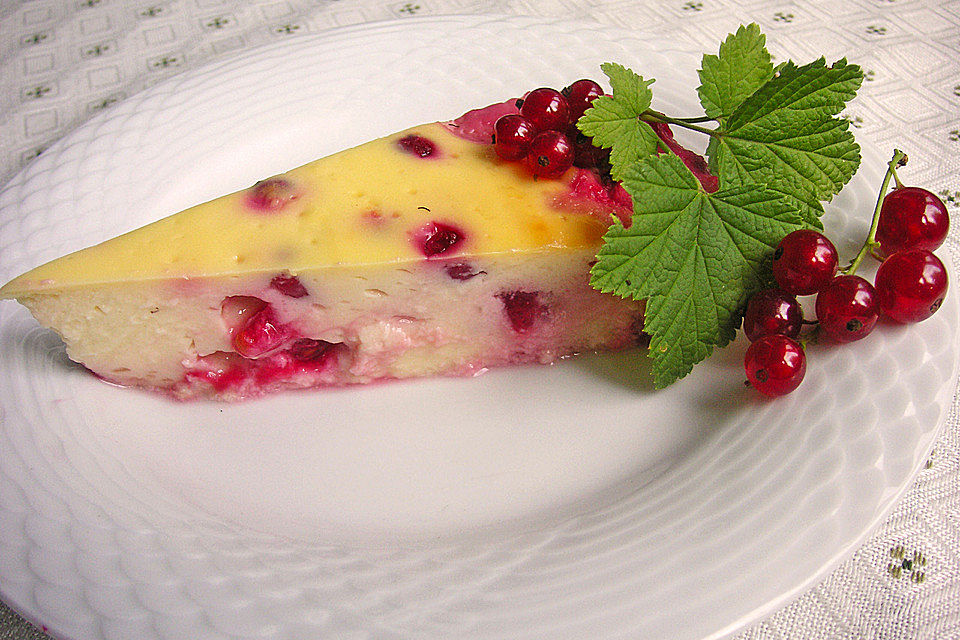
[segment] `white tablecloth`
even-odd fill
[[[278,39],[357,23],[451,13],[498,13],[589,20],[662,35],[665,40],[713,52],[721,39],[741,23],[759,22],[776,57],[805,61],[822,54],[831,60],[844,56],[864,67],[865,82],[857,101],[846,111],[859,139],[880,149],[908,148],[910,181],[939,193],[956,217],[960,203],[960,1],[912,0],[752,0],[639,0],[281,0],[25,0],[0,4],[0,181],[8,179],[52,143],[101,110],[173,74]],[[794,602],[738,637],[746,639],[960,639],[960,419],[955,401],[946,429],[910,492],[868,542],[828,578]],[[0,603],[0,640],[47,637]],[[960,265],[958,223],[943,249]]]

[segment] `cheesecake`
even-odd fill
[[[178,399],[238,400],[289,389],[343,386],[422,376],[470,376],[501,365],[553,362],[578,352],[625,348],[642,334],[642,303],[600,293],[589,286],[589,272],[604,233],[615,216],[628,223],[632,208],[630,196],[595,167],[571,166],[556,177],[537,177],[522,164],[498,157],[494,143],[495,121],[519,109],[514,100],[469,112],[454,121],[417,126],[328,156],[32,269],[0,288],[0,298],[15,299],[63,339],[68,356],[108,382],[161,392]]]

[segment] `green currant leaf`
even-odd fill
[[[805,227],[822,228],[823,202],[829,201],[848,182],[860,164],[860,151],[846,121],[837,117],[862,84],[861,68],[842,59],[830,66],[822,58],[802,67],[789,60],[774,66],[758,25],[746,25],[724,40],[717,55],[703,56],[698,93],[707,118],[687,114],[669,115],[651,109],[651,82],[620,65],[604,64],[614,95],[598,98],[577,124],[599,146],[611,149],[612,174],[633,197],[634,214],[629,227],[616,220],[607,233],[591,273],[591,284],[599,290],[647,301],[645,329],[651,336],[654,382],[660,388],[687,374],[695,364],[732,339],[747,297],[770,281],[769,259],[775,246],[789,231]],[[690,170],[659,141],[644,119],[690,129],[708,135],[707,156],[710,170],[719,180],[719,191],[707,194]],[[699,126],[706,119],[718,121],[715,129]]]
[[[764,187],[769,191],[780,194],[798,214],[805,225],[811,228],[822,230],[823,226],[821,219],[824,213],[823,204],[810,192],[801,188],[787,176],[779,180],[769,180]]]
[[[597,146],[611,149],[611,176],[620,181],[626,168],[639,158],[655,154],[660,143],[658,137],[648,124],[640,120],[640,116],[649,109],[652,99],[652,93],[649,87],[654,81],[644,79],[626,67],[613,63],[606,63],[600,66],[609,79],[613,92],[611,96],[602,96],[596,99],[579,120],[577,126],[584,134],[593,138],[593,143]]]
[[[745,26],[741,25],[737,32],[728,36],[720,46],[718,55],[704,55],[698,74],[701,82],[698,93],[707,116],[719,120],[728,117],[751,95],[773,77],[774,71],[771,56],[765,46],[765,37],[756,23]]]
[[[749,181],[758,184],[771,184],[795,191],[802,201],[828,201],[846,184],[858,168],[860,161],[859,147],[850,131],[848,122],[835,116],[855,94],[862,81],[862,70],[842,59],[829,68],[822,58],[801,68],[788,61],[777,74],[748,98],[723,122],[717,135],[712,137],[707,150],[711,167],[719,176],[722,183],[745,184]]]
[[[629,228],[616,220],[607,232],[591,274],[591,284],[599,290],[637,299],[646,299],[645,331],[652,336],[650,350],[655,387],[661,388],[686,375],[696,363],[707,357],[715,346],[723,346],[734,337],[740,310],[749,294],[762,287],[766,263],[778,243],[787,233],[803,226],[798,214],[783,196],[756,185],[734,187],[711,194],[704,192],[696,178],[677,156],[666,154],[638,159],[627,171],[622,184],[634,199],[634,213]]]
[[[820,219],[824,213],[823,206],[816,196],[804,187],[796,177],[782,174],[769,174],[762,177],[768,182],[758,186],[763,187],[784,197],[798,213],[802,221],[810,228],[823,229],[823,225]],[[724,175],[725,180],[723,184],[727,188],[737,186],[752,187],[756,188],[755,176],[751,175],[746,169],[737,163],[733,163],[729,172]]]

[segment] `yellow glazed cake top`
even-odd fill
[[[595,247],[606,228],[606,215],[590,215],[559,204],[569,195],[572,170],[559,180],[534,180],[521,166],[498,159],[491,146],[460,139],[443,124],[429,124],[388,136],[299,167],[245,190],[204,203],[131,232],[48,263],[22,275],[0,289],[0,297],[8,298],[85,285],[288,270],[292,272],[334,266],[422,261],[439,249],[445,259],[465,252],[473,255],[557,248]]]

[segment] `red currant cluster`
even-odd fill
[[[865,337],[873,330],[881,314],[899,323],[919,322],[931,316],[940,306],[946,293],[948,281],[946,268],[933,252],[943,243],[948,232],[949,218],[945,205],[936,195],[922,188],[902,186],[895,170],[905,162],[905,155],[897,150],[885,177],[867,241],[848,267],[838,271],[838,253],[832,242],[821,233],[810,230],[795,231],[784,237],[774,252],[772,270],[778,288],[763,290],[749,298],[742,323],[745,334],[752,343],[745,354],[745,369],[749,383],[765,395],[773,397],[792,392],[802,381],[806,367],[805,352],[797,339],[804,324],[816,325],[819,332],[840,343],[856,341]],[[868,252],[882,261],[872,284],[854,273]],[[806,322],[797,296],[816,294],[815,307],[816,321]],[[896,180],[896,187],[885,195],[891,176]]]
[[[537,88],[518,101],[520,113],[501,116],[495,124],[494,149],[502,159],[522,162],[535,177],[555,178],[561,175],[572,166],[597,167],[609,153],[593,146],[591,140],[577,130],[576,123],[596,98],[603,95],[603,89],[593,80],[581,79],[560,91],[550,88]]]

